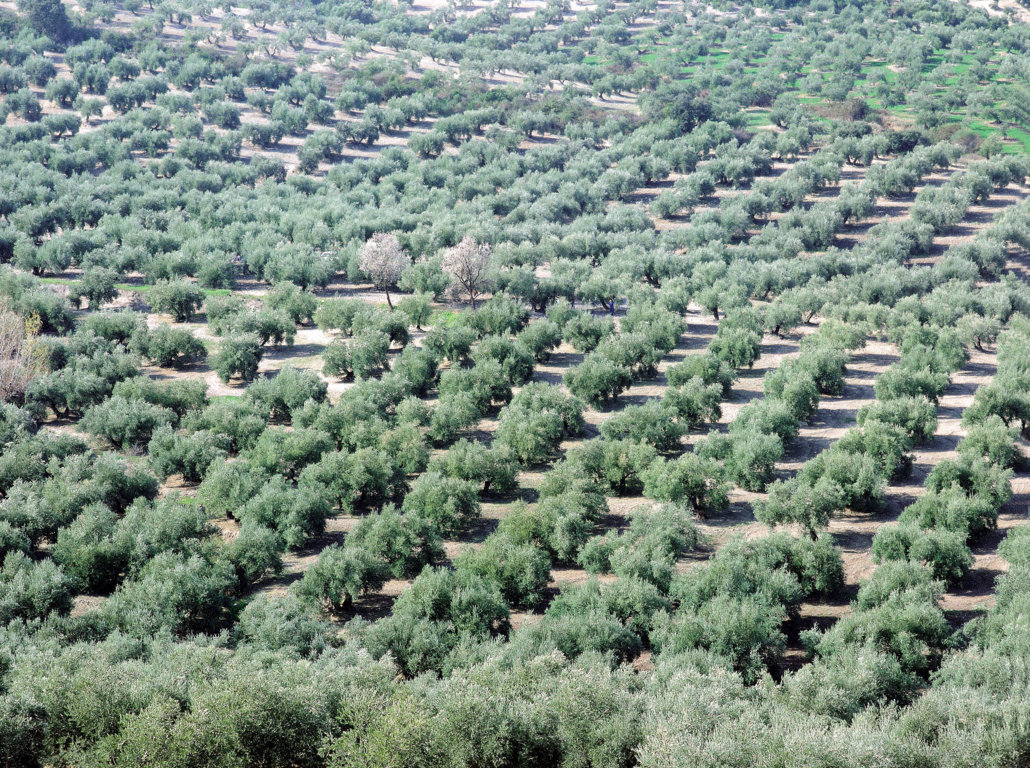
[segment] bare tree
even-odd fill
[[[25,391],[31,379],[44,372],[44,351],[37,341],[40,325],[38,317],[24,318],[0,304],[0,401],[5,402],[19,398]]]
[[[490,286],[491,250],[489,244],[480,244],[470,236],[466,236],[460,243],[445,252],[442,262],[442,269],[454,279],[452,290],[468,296],[475,310],[478,296]]]
[[[376,288],[385,292],[388,304],[392,310],[393,307],[389,292],[390,288],[396,284],[404,270],[411,263],[396,236],[392,234],[377,232],[364,244],[361,252],[360,269],[369,276]]]

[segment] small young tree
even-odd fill
[[[389,307],[394,308],[388,290],[396,285],[404,271],[411,263],[396,236],[389,233],[377,232],[365,243],[361,251],[359,264],[361,271],[367,274],[376,288],[384,291]]]
[[[492,260],[490,245],[478,243],[472,236],[466,236],[459,244],[447,250],[443,256],[442,269],[454,279],[453,290],[468,296],[474,311],[477,305],[477,298],[491,285],[490,271]]]

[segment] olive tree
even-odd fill
[[[729,505],[728,486],[723,476],[723,470],[717,461],[700,456],[694,453],[687,453],[674,460],[657,459],[642,475],[645,496],[658,501],[690,504],[699,517],[711,512],[724,511]]]
[[[473,573],[497,585],[505,599],[511,605],[533,607],[541,604],[550,576],[551,561],[548,553],[535,544],[514,542],[502,533],[495,533],[488,537],[480,548],[467,548],[454,560],[457,570]]]
[[[305,572],[296,589],[298,596],[304,600],[339,611],[349,606],[358,597],[381,588],[386,579],[387,571],[385,563],[367,550],[357,547],[331,545],[321,553],[316,563]]]
[[[211,365],[222,381],[227,383],[233,376],[238,376],[244,381],[250,381],[256,376],[259,363],[263,355],[263,349],[259,339],[255,334],[243,334],[239,336],[230,336],[222,340],[217,351],[210,359]]]
[[[425,566],[434,564],[444,556],[440,533],[430,521],[416,514],[403,515],[392,505],[388,505],[380,511],[372,513],[360,521],[347,537],[347,544],[364,550],[384,561],[391,576],[395,578],[412,578],[422,571]]]
[[[563,378],[564,383],[571,393],[594,405],[605,403],[615,398],[632,384],[632,373],[630,369],[613,361],[606,356],[590,352],[580,365],[566,372]]]
[[[757,501],[754,506],[755,516],[759,521],[771,526],[794,523],[801,525],[811,536],[813,540],[817,538],[820,531],[826,527],[832,513],[844,508],[843,493],[833,481],[825,477],[811,485],[797,480],[777,481],[770,486],[768,500]]]
[[[176,322],[188,322],[204,303],[204,292],[193,283],[185,280],[162,280],[157,282],[148,294],[153,309],[160,312],[171,314]]]
[[[181,368],[206,357],[206,349],[203,342],[195,337],[188,329],[173,327],[167,324],[162,324],[150,331],[137,335],[133,340],[134,350],[153,361],[155,365],[162,367]]]

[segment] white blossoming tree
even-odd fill
[[[447,250],[443,256],[442,269],[453,278],[452,291],[468,297],[474,310],[478,298],[491,284],[490,273],[492,258],[490,245],[478,243],[472,236],[466,236],[455,246]]]
[[[389,233],[376,232],[364,245],[361,252],[360,269],[367,274],[376,288],[385,292],[388,304],[392,310],[392,302],[389,290],[396,285],[403,272],[411,263],[396,236]]]

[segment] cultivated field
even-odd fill
[[[1024,691],[1030,426],[1030,11],[1016,2],[812,5],[627,2],[208,4],[1,2],[0,395],[0,764],[345,766],[1024,765]]]

